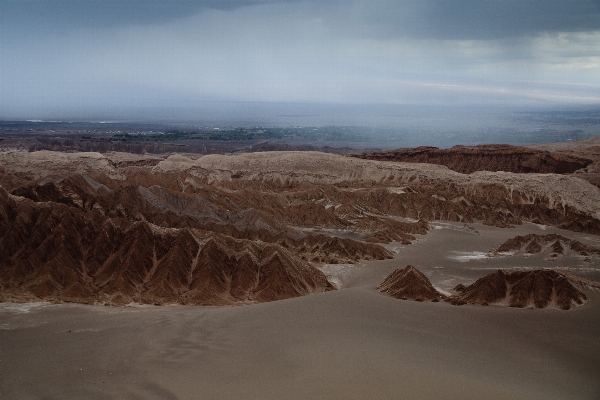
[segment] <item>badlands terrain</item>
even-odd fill
[[[528,148],[502,145],[470,147],[404,149],[347,156],[317,152],[260,152],[230,155],[87,153],[5,151],[0,154],[0,392],[3,398],[302,398],[454,398],[591,399],[600,396],[600,294],[600,189],[597,185],[600,157],[597,143],[592,140],[571,148]]]

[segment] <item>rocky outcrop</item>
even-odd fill
[[[565,155],[569,157],[585,158],[591,162],[585,168],[575,171],[576,176],[589,182],[597,187],[600,187],[600,135],[596,137],[584,140],[541,144],[528,146],[529,148],[546,151],[551,151],[557,155]]]
[[[353,154],[350,156],[372,160],[435,164],[443,165],[454,171],[468,174],[477,171],[503,171],[517,173],[550,173],[563,174],[572,173],[589,165],[592,161],[587,158],[577,157],[573,155],[561,154],[524,147],[508,145],[494,145],[462,146],[458,145],[448,149],[441,149],[434,147],[422,147]]]
[[[0,287],[2,296],[122,303],[127,301],[197,304],[230,304],[281,298],[327,290],[329,284],[313,271],[318,264],[353,263],[363,259],[386,259],[393,254],[377,243],[411,243],[417,234],[426,234],[431,220],[467,223],[479,220],[494,226],[508,226],[530,221],[582,232],[600,233],[600,189],[572,176],[481,172],[465,175],[437,165],[380,162],[314,152],[281,152],[244,154],[233,156],[214,155],[195,159],[179,155],[153,159],[130,155],[0,152],[1,213],[0,223],[1,257]],[[572,246],[561,241],[551,248],[557,253]]]
[[[415,222],[404,222],[388,218],[380,218],[372,216],[365,216],[355,225],[355,229],[359,232],[364,232],[369,234],[367,241],[377,243],[401,242],[403,244],[411,244],[416,238],[411,234],[425,234],[429,231],[429,226],[427,222],[423,220]]]
[[[550,261],[561,257],[569,253],[583,257],[600,256],[600,249],[585,245],[579,241],[569,239],[561,235],[553,234],[542,235],[536,234],[529,234],[522,236],[517,236],[506,241],[489,254],[493,256],[504,256],[520,254],[527,256],[528,255],[543,253],[547,254],[546,259]]]
[[[59,177],[69,173],[82,172],[95,172],[104,174],[112,179],[121,180],[125,177],[105,155],[95,152],[66,153],[47,151],[39,151],[34,153],[30,153],[18,151],[10,151],[8,152],[0,152],[0,158],[2,161],[2,167],[8,172],[24,178],[37,180],[46,177]]]
[[[282,245],[292,249],[304,259],[317,263],[339,264],[340,263],[354,263],[360,260],[379,260],[393,258],[393,254],[388,250],[380,246],[346,238],[333,237],[321,234],[311,234],[297,240],[287,239],[281,241]]]
[[[396,270],[391,274],[377,287],[378,291],[385,293],[392,297],[405,300],[409,299],[419,301],[429,300],[435,302],[443,300],[454,305],[474,304],[485,305],[501,305],[519,308],[556,308],[567,310],[584,303],[589,298],[573,285],[589,286],[598,288],[599,284],[555,271],[542,269],[529,271],[518,271],[510,272],[499,270],[481,278],[469,286],[459,284],[453,289],[456,294],[451,296],[446,296],[437,291],[426,276],[413,266],[409,265],[405,268]]]
[[[437,291],[426,276],[412,265],[409,265],[403,269],[398,269],[393,272],[377,287],[378,291],[385,293],[392,297],[405,300],[408,299],[418,301],[431,301],[436,302],[446,297]]]
[[[545,308],[550,307],[568,310],[575,306],[582,304],[589,299],[585,294],[575,287],[569,278],[563,274],[552,270],[515,271],[510,272],[499,270],[479,279],[468,287],[457,288],[459,293],[445,300],[455,305],[470,304],[478,304],[483,305],[498,304],[521,308]]]
[[[440,166],[428,164],[387,163],[313,152],[275,152],[245,154],[237,156],[222,156],[212,155],[193,160],[179,156],[172,156],[155,166],[153,172],[185,171],[208,182],[223,184],[237,188],[250,182],[278,190],[311,185],[320,187],[330,203],[344,205],[350,201],[360,214],[365,212],[428,220],[436,219],[469,222],[472,217],[493,225],[510,226],[523,220],[553,225],[577,231],[600,232],[600,189],[580,179],[569,176],[552,174],[520,174],[480,171],[467,176]]]
[[[245,154],[234,156],[205,156],[196,160],[177,155],[171,156],[152,167],[116,170],[124,179],[111,179],[96,170],[84,172],[85,164],[78,171],[107,186],[112,191],[84,204],[94,204],[98,211],[128,219],[143,218],[159,225],[181,221],[184,227],[191,223],[227,223],[236,213],[254,209],[274,217],[283,224],[307,227],[314,226],[351,229],[368,215],[408,218],[415,220],[442,220],[469,223],[476,219],[490,225],[505,227],[528,221],[589,233],[600,233],[600,189],[576,177],[551,174],[518,174],[480,171],[469,175],[460,174],[440,166],[425,164],[385,163],[314,152],[273,152]],[[14,193],[36,199],[25,191],[17,193],[21,184],[8,178],[13,170],[19,174],[26,169],[23,165],[14,165],[18,159],[11,156],[6,160],[5,175],[0,177],[1,183]],[[45,170],[58,180],[78,169],[63,160],[55,165],[48,161],[44,165]],[[372,240],[398,240],[394,234],[383,233]],[[20,161],[26,165],[36,153],[24,153]],[[80,200],[64,197],[62,201],[76,203]],[[60,182],[48,181],[43,184],[61,186]],[[53,198],[41,196],[36,188],[39,200]],[[5,161],[0,153],[0,163]]]
[[[0,248],[4,249],[0,263],[0,301],[41,299],[51,301],[71,301],[89,303],[123,304],[131,302],[160,304],[167,303],[198,304],[231,304],[277,300],[333,289],[323,274],[279,245],[241,240],[197,229],[181,228],[161,228],[144,221],[132,222],[119,218],[109,218],[94,212],[84,212],[64,204],[40,203],[10,195],[0,187]]]

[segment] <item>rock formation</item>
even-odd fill
[[[171,156],[153,168],[154,173],[182,170],[210,182],[239,187],[249,182],[259,182],[276,190],[286,187],[318,187],[310,194],[321,196],[312,200],[334,205],[326,210],[348,205],[352,210],[345,207],[346,215],[364,216],[368,213],[415,219],[472,222],[475,218],[492,225],[507,226],[527,221],[557,226],[569,230],[600,233],[600,189],[580,179],[568,176],[551,174],[514,174],[482,171],[467,175],[454,172],[440,166],[426,164],[384,163],[329,154],[309,152],[275,152],[225,156],[209,155],[196,160]]]
[[[500,270],[485,276],[468,286],[459,283],[454,289],[455,295],[446,296],[438,292],[424,274],[409,264],[406,268],[396,270],[391,274],[377,287],[378,291],[385,293],[392,297],[405,300],[409,299],[419,301],[430,300],[436,302],[442,299],[454,305],[474,304],[485,305],[503,305],[520,308],[542,308],[553,307],[568,310],[575,306],[582,304],[589,299],[585,294],[575,287],[573,284],[596,287],[600,287],[597,283],[588,281],[569,275],[550,270],[541,269],[529,271],[521,271],[509,272]]]
[[[434,164],[443,165],[454,171],[468,174],[477,171],[503,171],[517,173],[552,173],[561,174],[572,173],[589,165],[592,161],[587,158],[533,149],[525,147],[509,145],[494,145],[462,146],[458,145],[448,149],[441,149],[434,147],[422,147],[353,154],[350,156],[373,160]]]
[[[600,256],[600,249],[585,245],[579,241],[569,239],[561,235],[553,234],[542,235],[536,234],[529,234],[524,236],[517,236],[506,241],[489,254],[493,256],[503,256],[519,254],[527,255],[536,254],[544,252],[548,254],[546,260],[554,260],[565,255],[568,251],[573,254],[585,257],[596,256]]]
[[[191,228],[161,228],[145,221],[131,222],[121,218],[109,218],[94,212],[86,212],[61,204],[46,202],[38,203],[9,194],[0,187],[0,247],[4,250],[0,264],[0,300],[22,300],[35,299],[116,304],[135,302],[145,303],[226,304],[276,300],[333,289],[320,271],[304,262],[279,245],[236,239],[223,235]]]
[[[389,243],[395,241],[405,244],[411,244],[416,238],[411,234],[426,234],[429,228],[428,224],[425,220],[420,220],[415,223],[404,222],[389,218],[380,218],[372,216],[367,216],[359,220],[355,227],[358,232],[365,232],[369,233],[368,242],[379,243]]]
[[[123,154],[28,152],[0,152],[0,250],[0,291],[2,298],[36,298],[105,303],[141,302],[207,304],[226,304],[272,300],[326,290],[331,286],[315,268],[322,263],[354,263],[360,260],[392,258],[393,254],[379,244],[394,241],[410,244],[417,234],[427,234],[429,220],[441,220],[466,223],[481,220],[490,225],[507,226],[529,221],[590,233],[600,233],[600,189],[573,176],[490,172],[477,172],[467,176],[437,165],[380,162],[314,152],[247,153],[234,156],[212,155],[195,159],[180,155],[158,157]]]
[[[527,146],[530,148],[545,151],[550,151],[554,154],[563,154],[567,156],[571,156],[588,159],[591,163],[584,168],[575,171],[576,176],[587,181],[600,188],[600,135],[592,138],[584,140],[553,143],[549,143]]]
[[[518,271],[510,272],[499,270],[483,277],[461,291],[457,295],[449,297],[445,300],[455,305],[470,304],[479,304],[483,305],[496,304],[504,304],[510,307],[527,308],[540,308],[555,307],[564,310],[568,310],[577,305],[581,305],[588,300],[587,296],[573,285],[570,279],[565,275],[555,271],[538,269],[530,271]]]
[[[431,301],[436,302],[446,297],[437,291],[426,276],[412,265],[409,265],[403,269],[398,269],[391,273],[377,288],[378,291],[385,293],[392,297],[405,300],[409,299],[417,301]]]
[[[273,216],[283,224],[299,226],[351,227],[369,215],[417,220],[443,220],[469,223],[476,219],[490,225],[508,226],[527,221],[555,226],[574,231],[600,233],[600,189],[575,177],[554,175],[477,172],[469,176],[453,172],[439,166],[422,164],[384,163],[315,152],[247,153],[237,156],[206,156],[195,160],[181,156],[170,156],[154,166],[115,168],[119,163],[113,154],[107,176],[100,160],[94,159],[95,164],[83,163],[77,168],[76,156],[72,154],[64,161],[61,153],[56,154],[57,162],[53,165],[51,156],[43,154],[43,172],[55,180],[42,180],[39,172],[26,173],[31,158],[35,159],[37,153],[0,154],[5,173],[0,175],[0,183],[12,193],[37,199],[19,186],[63,185],[61,179],[75,172],[87,176],[111,189],[110,193],[95,197],[97,211],[130,217],[148,217],[149,213],[140,211],[138,207],[157,208],[151,217],[155,220],[187,217],[203,224],[211,222],[226,223],[251,209]],[[85,201],[81,194],[67,192],[59,202]],[[39,201],[46,201],[59,194],[43,194],[36,188]],[[134,210],[130,203],[139,206]]]

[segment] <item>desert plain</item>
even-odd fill
[[[577,150],[544,151],[537,164],[529,154],[528,172],[509,170],[523,164],[518,151],[501,151],[506,161],[486,170],[484,151],[468,149],[449,156],[455,162],[414,163],[373,156],[369,159],[314,152],[279,152],[195,157],[191,155],[148,156],[118,153],[0,152],[0,247],[0,394],[1,398],[89,399],[371,398],[446,399],[592,399],[600,397],[600,189],[596,186],[598,153],[594,142]],[[376,290],[386,277],[409,264],[419,270],[441,296],[438,302],[415,296],[398,299]],[[499,269],[507,273],[540,271],[536,277],[503,286],[468,286]],[[460,156],[480,159],[477,171],[459,172]],[[535,167],[554,163],[558,172],[536,172]]]

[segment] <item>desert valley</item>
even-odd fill
[[[101,0],[0,0],[0,399],[81,399],[176,400],[217,399],[598,400],[600,391],[600,0],[413,0],[391,1],[351,0]]]
[[[317,152],[261,152],[227,155],[95,153],[9,150],[0,153],[0,370],[2,398],[425,398],[593,399],[600,394],[600,323],[600,149],[597,138],[581,142],[525,147],[491,145],[448,149],[422,148],[340,155]]]

